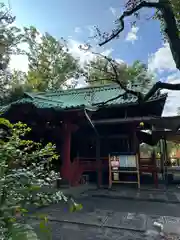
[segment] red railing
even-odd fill
[[[100,166],[101,169],[108,169],[108,158],[106,157],[100,158],[100,163],[96,161],[96,158],[93,158],[81,157],[79,158],[75,158],[72,164],[72,169],[73,169],[71,181],[72,185],[78,185],[80,182],[83,172],[93,172],[97,171],[98,167]]]
[[[71,181],[72,185],[77,185],[80,183],[82,176],[84,172],[96,172],[99,166],[102,170],[108,170],[108,157],[101,157],[99,162],[96,161],[96,158],[78,157],[80,158],[75,158],[72,164],[72,166],[71,168],[73,172],[72,171],[72,176]],[[153,164],[151,158],[140,158],[140,165],[139,167],[140,173],[146,172],[148,173],[152,173],[154,180],[156,186],[157,184],[157,174],[160,172],[161,168],[160,162],[161,164],[160,158],[156,158],[156,164]],[[175,165],[178,166],[179,166],[179,164]],[[178,163],[179,163],[178,159],[177,162]]]
[[[84,169],[84,171],[88,172],[89,171],[96,171],[99,165],[97,164],[101,164],[100,165],[103,169],[108,167],[108,158],[104,157],[100,158],[100,163],[96,161],[96,158],[92,158],[82,157],[80,158],[75,158],[73,162],[74,162],[80,166]]]

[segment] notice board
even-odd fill
[[[119,153],[113,153],[109,154],[109,185],[110,189],[112,187],[112,183],[134,183],[138,184],[138,188],[140,188],[140,182],[139,167],[138,158],[137,154],[132,154],[134,153],[128,154],[130,153],[125,154]],[[122,173],[136,174],[137,176],[137,181],[120,181],[120,177]]]

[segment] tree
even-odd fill
[[[34,90],[39,91],[43,91],[62,88],[62,86],[65,86],[68,79],[74,79],[74,82],[71,83],[73,88],[77,83],[75,80],[78,78],[80,70],[79,62],[69,53],[64,40],[59,41],[49,34],[47,33],[41,36],[39,32],[38,32],[36,28],[31,26],[30,28],[24,28],[25,33],[24,34],[24,40],[28,45],[29,51],[27,52],[29,63],[29,71],[28,71],[26,84]]]
[[[148,73],[146,65],[140,62],[141,61],[136,61],[130,66],[129,66],[123,62],[116,62],[118,61],[112,63],[115,64],[119,77],[121,81],[125,86],[130,85],[136,85],[141,88],[144,89],[149,89],[155,81],[153,77],[150,73]],[[110,63],[106,58],[106,57],[100,54],[98,54],[98,56],[93,60],[89,63],[85,65],[85,75],[88,83],[92,85],[107,84],[112,82],[116,80],[115,79],[114,73],[112,67]]]
[[[10,70],[8,69],[8,65],[12,54],[24,54],[26,53],[19,48],[19,44],[21,43],[23,36],[21,30],[13,25],[13,23],[15,19],[15,17],[13,17],[8,9],[6,9],[5,5],[2,3],[0,3],[0,94],[0,105],[4,103],[4,99],[5,99],[9,96],[9,92],[11,83],[12,74]]]
[[[179,37],[180,35],[180,14],[179,16],[180,10],[180,5],[178,0],[172,0],[170,1],[171,5],[174,15],[177,25],[177,26],[179,33]],[[167,38],[165,37],[167,37],[164,31],[165,27],[165,23],[163,19],[163,14],[162,16],[161,11],[157,10],[154,16],[152,17],[155,19],[161,20],[160,21],[161,25],[161,29],[164,39],[167,40]]]
[[[95,60],[89,61],[91,62],[85,64],[84,75],[86,78],[86,82],[91,85],[104,85],[109,83],[113,81],[114,79],[113,70],[112,72],[111,66],[107,60],[106,57],[100,54],[93,59]],[[126,69],[126,65],[117,63],[117,68],[123,82],[124,82],[127,80]]]
[[[4,3],[0,3],[0,69],[3,70],[7,67],[10,60],[11,55],[14,54],[23,54],[24,52],[19,47],[19,43],[21,42],[23,35],[22,37],[21,31],[20,29],[12,25],[15,20],[15,17],[12,16],[9,10],[5,7]]]
[[[47,33],[43,35],[40,34],[35,27],[24,28],[23,31],[13,26],[13,23],[15,19],[2,3],[0,6],[0,24],[1,28],[0,45],[0,105],[7,104],[10,102],[15,101],[22,97],[25,91],[38,91],[55,90],[63,87],[67,85],[70,87],[75,87],[77,83],[77,79],[81,71],[78,60],[75,59],[68,51],[66,42],[62,39],[59,41]],[[28,73],[20,71],[13,71],[8,68],[10,59],[12,54],[25,54],[28,56],[29,64],[29,69]],[[20,49],[22,43],[26,44],[27,49],[26,51]],[[70,86],[65,81],[71,78],[71,82]]]
[[[1,158],[0,175],[0,190],[1,194],[0,201],[0,214],[1,218],[0,225],[0,233],[1,239],[33,239],[37,239],[31,228],[17,222],[18,215],[23,215],[28,212],[28,207],[33,204],[38,205],[51,203],[51,201],[60,201],[61,199],[68,200],[63,196],[62,192],[49,196],[38,191],[44,185],[50,185],[57,177],[57,173],[50,171],[50,164],[52,159],[57,157],[54,146],[50,143],[43,148],[39,143],[22,139],[30,130],[26,125],[20,123],[12,125],[8,120],[0,118],[1,131],[0,158]],[[6,134],[2,134],[2,132],[6,131]],[[46,162],[46,168],[44,167]]]
[[[39,143],[34,142],[30,140],[24,140],[25,135],[32,130],[26,126],[28,125],[22,123],[12,124],[7,119],[0,118],[0,157],[1,161],[0,168],[0,239],[10,239],[14,240],[18,239],[27,240],[33,239],[34,240],[38,239],[32,228],[28,225],[23,223],[25,221],[18,221],[18,218],[25,217],[32,205],[39,206],[44,206],[62,201],[66,203],[70,201],[63,194],[60,190],[53,193],[46,193],[41,190],[45,186],[51,186],[52,182],[59,178],[59,174],[52,170],[51,169],[51,163],[53,159],[58,159],[59,157],[56,153],[55,146],[50,143],[44,146]],[[81,210],[82,206],[76,203],[72,200],[70,203],[70,210]],[[40,227],[44,229],[47,225],[47,216],[43,216],[40,223]],[[45,232],[49,235],[49,230]]]
[[[177,5],[179,9],[179,0],[161,0],[155,1],[133,0],[129,0],[125,6],[125,10],[120,17],[116,20],[116,28],[110,33],[101,32],[98,28],[96,28],[97,32],[96,37],[100,37],[100,41],[99,45],[102,46],[114,39],[117,38],[124,29],[125,25],[125,18],[133,15],[137,18],[139,18],[139,11],[144,8],[148,8],[152,9],[153,8],[160,13],[161,19],[163,20],[164,26],[163,31],[169,44],[172,54],[174,60],[177,68],[180,70],[180,40],[178,24],[179,24],[179,10],[177,9]],[[119,78],[115,65],[114,68],[114,72],[116,76],[116,81],[120,86],[123,89],[127,92],[137,96],[139,102],[146,101],[160,89],[176,90],[180,90],[180,84],[175,84],[159,82],[156,82],[152,87],[146,95],[142,94],[141,92],[133,91],[125,86],[121,81],[120,76]],[[121,97],[120,95],[115,98]],[[110,63],[113,63],[112,59]]]
[[[4,92],[1,96],[1,103],[0,105],[7,104],[11,102],[17,101],[23,97],[25,91],[30,91],[31,89],[26,83],[26,77],[27,79],[26,73],[25,73],[21,71],[12,70],[14,71],[9,71],[9,73],[4,76],[3,74],[2,79],[2,81],[6,81],[6,84],[2,82],[3,83],[0,83],[0,86],[2,86],[4,90]],[[5,77],[5,76],[9,78],[6,80]]]

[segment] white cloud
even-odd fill
[[[101,53],[103,54],[101,55],[108,56],[113,52],[113,48],[109,48],[111,49],[107,49]]]
[[[9,65],[10,69],[15,70],[26,72],[28,71],[28,57],[24,55],[12,55]]]
[[[82,88],[87,86],[87,84],[84,77],[81,77],[77,80],[76,80],[72,78],[68,79],[66,82],[67,85],[70,86],[75,83],[77,82],[76,88]],[[66,89],[66,87],[63,88]]]
[[[92,53],[93,52],[99,52],[104,55],[107,56],[108,56],[112,53],[113,49],[112,48],[108,49],[99,48],[101,49],[99,49],[95,47],[96,48],[92,48],[92,52],[90,51],[84,51],[79,49],[79,46],[83,44],[82,43],[78,41],[71,39],[70,38],[68,42],[69,44],[69,51],[74,57],[79,59],[81,65],[82,65],[86,62],[88,62],[92,60],[97,56]]]
[[[80,27],[76,27],[74,30],[75,33],[81,33],[82,31]]]
[[[133,26],[131,29],[130,33],[129,31],[126,37],[126,41],[130,41],[130,42],[134,43],[134,41],[138,40],[138,38],[137,34],[139,30],[139,27]]]
[[[180,92],[178,91],[167,91],[168,93],[168,95],[162,115],[165,116],[173,116],[177,115],[177,110],[180,106]],[[180,83],[180,78],[179,81],[178,83]]]
[[[83,44],[82,43],[78,41],[71,39],[70,38],[68,42],[69,44],[69,51],[75,58],[79,59],[81,65],[83,68],[83,65],[87,62],[89,62],[95,59],[96,55],[95,55],[90,51],[86,51],[88,52],[79,49],[79,46]],[[99,48],[101,49],[99,49],[95,48],[91,50],[95,52],[99,52],[103,55],[108,56],[112,53],[113,49],[112,48],[108,49]],[[87,83],[86,83],[84,78],[83,77],[79,79],[78,82],[77,88],[79,88],[87,86]]]
[[[180,91],[166,91],[168,94],[168,96],[163,113],[163,115],[168,116],[178,115],[177,114],[177,108],[180,107]],[[167,77],[167,82],[174,84],[175,84],[179,83],[180,85],[180,72],[176,71],[178,72],[171,74]]]
[[[93,37],[95,35],[96,31],[95,30],[95,26],[91,25],[90,25],[86,27],[89,31],[89,37]]]
[[[169,45],[170,44],[166,43],[154,53],[150,56],[148,64],[149,69],[152,71],[158,71],[160,73],[166,70],[167,71],[172,71],[176,70],[176,66],[174,61],[170,50]]]
[[[168,43],[164,43],[163,46],[150,56],[148,63],[148,69],[156,74],[160,74],[165,73],[167,77],[163,77],[163,81],[165,81],[173,84],[178,83],[180,83],[180,73],[176,68]],[[164,108],[163,115],[166,116],[172,116],[177,114],[177,108],[180,107],[180,91],[168,91],[163,90],[163,92],[167,92],[168,93],[168,97]]]
[[[17,70],[25,72],[29,71],[28,70],[28,59],[27,55],[12,55],[10,60],[9,67],[9,68],[13,70]],[[22,43],[17,46],[17,47],[22,50],[28,52],[29,48],[28,49],[28,44],[26,43]],[[42,39],[42,37],[43,35],[38,31],[39,34],[37,35],[36,40],[37,43],[41,43]]]
[[[25,72],[29,71],[28,70],[28,57],[25,55],[12,55],[10,60],[9,67],[9,68],[13,70],[17,70]],[[21,50],[28,51],[28,45],[25,43],[22,43],[18,46]]]
[[[113,16],[117,16],[116,15],[117,12],[115,8],[111,7],[109,9],[113,15]]]
[[[78,80],[78,84],[77,84],[76,88],[82,88],[87,86],[88,84],[86,82],[84,77],[80,77]]]
[[[86,61],[90,61],[93,60],[94,56],[95,57],[92,53],[87,51],[87,52],[80,50],[79,47],[82,43],[72,39],[69,39],[68,44],[69,42],[69,51],[75,58],[79,59],[81,65],[83,65]]]
[[[122,59],[118,58],[115,59],[117,63],[121,64],[126,66],[127,65]]]

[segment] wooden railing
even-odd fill
[[[80,158],[75,158],[72,164],[73,173],[72,178],[72,183],[75,184],[79,184],[80,181],[82,176],[83,172],[90,172],[97,171],[99,164],[96,160],[96,158],[78,157]],[[151,173],[154,179],[154,184],[155,182],[156,187],[158,187],[158,173],[161,172],[161,162],[160,158],[156,158],[156,164],[153,164],[151,158],[140,158],[140,163],[139,167],[140,173]],[[108,169],[108,157],[101,157],[100,160],[100,166],[102,170]],[[176,166],[180,167],[180,160],[180,159],[174,158],[172,158],[177,160],[177,165]],[[170,169],[175,167],[169,166],[169,170]],[[180,170],[180,168],[179,167],[179,172]]]
[[[98,166],[98,164],[96,160],[96,158],[89,158],[85,157],[81,157],[79,158],[75,158],[74,161],[75,162],[85,170],[83,171],[96,171]],[[108,166],[108,159],[107,157],[104,157],[100,158],[100,166],[103,168],[107,168]]]

